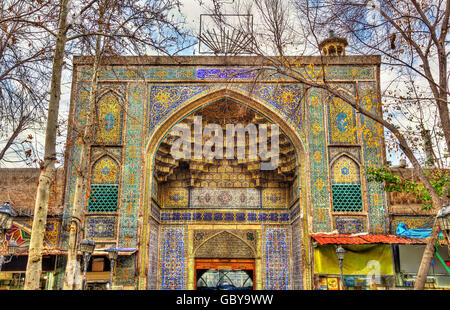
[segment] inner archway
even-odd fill
[[[201,290],[250,290],[254,288],[255,263],[256,252],[254,240],[256,233],[253,231],[247,231],[245,235],[240,232],[226,231],[213,232],[212,237],[208,230],[195,230],[194,235],[195,277],[195,288]],[[246,236],[248,240],[245,240],[240,236]]]

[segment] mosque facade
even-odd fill
[[[148,56],[144,57],[111,57],[104,60],[99,73],[95,142],[90,148],[88,180],[84,190],[82,237],[95,240],[97,246],[88,271],[88,281],[94,286],[109,278],[105,249],[115,244],[120,253],[114,271],[114,286],[126,289],[198,289],[227,288],[280,290],[317,288],[320,274],[325,273],[326,255],[317,252],[322,244],[319,237],[337,231],[339,236],[356,234],[379,235],[388,234],[387,200],[382,185],[367,180],[364,167],[380,167],[385,161],[383,131],[378,125],[323,89],[309,86],[275,72],[258,56],[196,56],[182,57]],[[289,57],[301,74],[327,79],[372,113],[382,114],[380,98],[380,57],[376,56]],[[65,216],[62,227],[69,223],[81,150],[80,142],[75,137],[86,122],[92,73],[91,57],[74,57],[68,141],[65,164],[66,179],[64,200]],[[278,147],[278,156],[272,168],[262,169],[261,163],[273,160],[259,151],[264,144],[269,150]],[[245,128],[244,137],[240,143],[228,132],[229,128]],[[173,150],[182,146],[182,156],[173,156]],[[211,143],[216,136],[223,136],[223,142]],[[67,234],[62,239],[62,247],[67,247]],[[214,157],[206,157],[205,150],[212,152]],[[250,137],[253,129],[258,139]],[[245,155],[237,157],[239,150]],[[278,141],[273,140],[278,131]]]

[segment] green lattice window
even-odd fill
[[[361,188],[361,184],[332,184],[333,209],[336,212],[362,212],[363,210]]]
[[[91,185],[91,190],[89,200],[88,208],[88,212],[117,212],[118,192],[118,185],[113,185],[109,184],[107,185],[103,184],[101,185]]]

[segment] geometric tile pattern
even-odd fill
[[[201,80],[218,81],[231,78],[250,81],[254,75],[242,71],[219,68],[129,66],[103,67],[99,79],[130,81],[126,84],[126,115],[121,97],[110,91],[101,98],[114,108],[101,110],[99,132],[106,138],[102,141],[121,144],[123,134],[123,163],[121,153],[110,154],[117,160],[117,170],[121,172],[122,182],[120,186],[120,225],[119,247],[136,247],[138,238],[138,218],[140,207],[140,194],[142,190],[142,152],[144,148],[143,121],[146,114],[146,131],[158,124],[187,100],[207,93],[215,88],[230,87],[213,83],[171,84],[150,84],[148,93],[145,82],[135,81],[178,82],[188,80]],[[296,125],[304,141],[304,133],[308,134],[308,147],[310,170],[310,194],[312,198],[311,212],[313,231],[329,231],[333,230],[330,215],[330,197],[328,174],[328,160],[333,160],[335,156],[328,156],[326,142],[326,115],[331,112],[335,122],[327,127],[335,134],[337,129],[342,135],[329,136],[331,142],[353,142],[348,130],[357,118],[345,108],[331,111],[324,103],[322,91],[310,88],[307,100],[308,116],[308,127],[303,128],[305,114],[299,94],[303,94],[303,86],[292,84],[262,84],[249,86],[245,82],[240,85],[236,84],[230,88],[243,92],[252,88],[251,94],[265,102],[268,107],[277,112],[290,124]],[[290,216],[288,211],[233,210],[217,211],[205,210],[181,212],[160,212],[155,207],[151,210],[153,215],[167,223],[249,223],[288,224],[300,213],[299,207],[294,207]],[[284,288],[290,285],[289,228],[267,226],[263,232],[264,288]],[[160,283],[168,288],[186,288],[186,227],[173,226],[161,229],[159,237],[161,252],[157,254],[162,264],[167,258],[165,280]],[[371,233],[386,230],[384,193],[380,184],[366,182]],[[326,71],[331,79],[348,80],[373,80],[376,74],[372,66],[329,66]],[[69,151],[70,161],[67,172],[66,212],[70,215],[76,178],[75,168],[79,166],[80,146],[76,139],[70,138],[73,144]],[[86,122],[86,108],[89,96],[89,84],[77,81],[73,122],[77,128]],[[373,144],[371,138],[363,134],[363,160],[352,153],[347,151],[363,165],[379,166],[381,162],[381,146]],[[359,82],[359,96],[370,111],[376,102],[376,83]],[[134,258],[128,257],[122,263],[128,266],[120,272],[120,281],[131,282],[134,270]],[[112,165],[104,165],[103,178],[97,184],[119,183],[111,177],[120,178],[119,172],[107,171]],[[335,225],[350,230],[360,228],[358,221],[335,219]],[[86,223],[91,220],[90,229],[98,234],[109,235],[98,227],[102,220],[87,216]],[[80,65],[77,79],[89,81],[92,69]],[[158,240],[153,223],[149,226],[150,244]],[[366,118],[360,117],[371,133],[375,127]],[[281,204],[279,197],[268,195],[268,201]],[[292,240],[298,240],[299,236],[293,231]],[[348,180],[333,185],[350,184]],[[270,265],[278,269],[266,269]],[[268,80],[280,77],[273,75]],[[163,87],[168,92],[159,92]],[[99,154],[93,160],[103,157]],[[108,211],[115,208],[105,207]],[[154,257],[153,251],[148,258]],[[121,87],[123,96],[125,87]],[[266,264],[270,259],[274,263]],[[148,96],[149,102],[144,102]],[[358,176],[356,172],[350,175]],[[357,185],[361,182],[351,182]],[[103,222],[107,223],[105,215]],[[180,197],[174,196],[175,201]]]
[[[161,249],[160,268],[161,290],[179,290],[186,289],[186,250],[187,248],[185,239],[186,239],[186,227],[161,227]]]
[[[290,123],[293,123],[300,133],[303,134],[304,112],[303,113],[304,106],[301,99],[304,92],[304,88],[302,85],[294,84],[280,84],[276,85],[252,85],[249,89],[251,94],[262,99],[270,106],[274,107],[281,115],[285,119],[289,120]]]
[[[313,220],[312,225],[313,232],[326,231],[331,231],[331,220],[329,212],[330,206],[328,180],[328,169],[326,147],[326,138],[324,128],[324,119],[323,92],[317,89],[311,89],[309,93],[308,108],[308,112],[309,120],[308,124],[309,144],[310,172],[312,203],[311,207]]]
[[[355,110],[348,104],[344,102],[338,98],[333,98],[330,102],[328,106],[329,112],[329,131],[330,143],[345,143],[349,144],[353,143],[357,143],[357,134],[355,126],[356,125],[355,118]]]
[[[365,232],[366,231],[365,218],[359,217],[336,217],[335,220],[335,229],[339,231],[339,233],[344,234],[349,234]]]
[[[74,130],[68,134],[67,141],[72,141],[73,145],[69,148],[70,156],[69,154],[70,162],[68,166],[66,177],[67,177],[66,185],[65,206],[66,215],[63,219],[63,227],[69,225],[70,218],[73,202],[77,177],[76,169],[80,166],[80,162],[81,150],[80,143],[76,136],[80,131],[81,133],[83,127],[86,122],[86,114],[89,101],[90,83],[78,83],[77,86],[75,97],[73,116]],[[65,233],[62,237],[64,246],[67,246],[68,239],[66,238],[69,234]],[[83,192],[82,196],[83,202],[83,206],[85,206],[84,198],[86,194]]]
[[[303,290],[303,273],[302,250],[303,244],[302,240],[301,223],[301,219],[299,218],[291,224],[292,237],[292,265],[293,263],[292,272],[292,279],[293,285],[292,289],[297,290]]]
[[[363,211],[362,197],[360,179],[360,172],[358,164],[353,160],[347,156],[343,155],[336,160],[331,168],[332,186],[333,211],[338,212],[359,212]]]
[[[25,227],[20,228],[14,224],[13,224],[11,228],[5,232],[5,234],[0,236],[1,237],[0,246],[6,248],[9,242],[13,240],[17,243],[19,247],[28,247],[30,242],[32,225],[34,223],[30,220],[16,220]],[[44,242],[45,246],[53,248],[57,246],[58,240],[58,236],[60,225],[60,220],[48,219],[45,227],[44,236]]]
[[[100,80],[137,80],[137,79],[154,81],[155,80],[188,80],[193,78],[195,69],[183,67],[162,67],[158,66],[154,67],[148,66],[143,67],[141,66],[136,67],[134,66],[109,66],[101,69],[98,76]],[[92,77],[92,68],[88,66],[80,66],[78,72],[79,79],[84,80],[90,80]]]
[[[267,188],[262,191],[262,204],[264,208],[286,208],[286,190],[283,188]]]
[[[165,85],[151,84],[149,91],[148,116],[148,137],[155,127],[163,121],[174,111],[181,105],[194,97],[198,97],[211,91],[217,86],[219,90],[224,87],[230,88],[229,84],[222,87],[219,85],[213,86],[210,84],[193,84],[189,85],[175,84]],[[288,122],[294,125],[303,137],[303,129],[302,127],[304,114],[302,105],[300,101],[303,88],[301,85],[253,85],[251,86],[238,84],[231,87],[231,89],[236,89],[242,92],[248,93],[265,101],[269,108],[273,108]]]
[[[151,132],[153,128],[165,118],[168,114],[182,103],[198,94],[207,90],[209,86],[185,85],[151,85],[149,89],[149,104],[148,108],[149,122],[148,130]]]
[[[140,199],[142,167],[143,166],[142,157],[143,133],[142,122],[144,113],[145,99],[145,84],[141,83],[130,83],[128,86],[128,99],[129,101],[127,111],[126,125],[124,135],[125,146],[124,147],[124,160],[122,170],[121,199],[120,204],[119,243],[119,247],[136,247],[137,243],[138,219]]]
[[[276,227],[264,226],[263,233],[264,261],[263,265],[264,273],[264,289],[271,290],[285,290],[290,289],[290,264],[289,241],[289,229],[286,227]]]
[[[91,190],[89,198],[88,211],[89,213],[96,212],[117,212],[118,192],[118,185],[114,184],[99,184],[97,185],[91,185]]]
[[[86,238],[97,240],[102,239],[113,239],[115,240],[117,236],[116,232],[117,226],[117,216],[88,216],[85,218],[86,232]]]
[[[227,79],[253,80],[256,73],[246,68],[239,69],[207,68],[179,67],[175,66],[167,67],[155,66],[157,67],[147,66],[109,66],[100,70],[99,75],[99,80],[122,80],[127,81],[139,79],[150,81],[165,81],[170,80],[174,81],[191,80],[197,79],[200,80],[222,80]],[[360,80],[375,79],[375,73],[372,66],[366,66],[362,65],[357,68],[350,66],[329,65],[326,69],[326,75],[327,79],[345,80]],[[92,77],[92,68],[88,66],[78,66],[78,80],[90,81]],[[258,77],[264,80],[280,80],[280,75],[273,72],[267,72],[266,76]],[[311,69],[299,67],[295,69],[301,74],[316,74],[323,68],[314,68],[317,73],[311,73]]]
[[[351,159],[347,156],[342,156],[334,162],[331,171],[332,184],[360,184],[360,171],[359,167],[355,161]]]
[[[186,188],[166,188],[163,196],[164,200],[163,203],[164,207],[188,207],[189,199],[189,190]]]
[[[369,233],[386,233],[388,229],[387,224],[386,203],[385,192],[382,184],[373,181],[369,183],[366,178],[367,194]],[[374,167],[378,168],[382,166],[383,160],[383,145],[382,141],[383,133],[383,128],[374,121],[362,115],[361,121],[363,136],[363,154],[366,167]],[[361,99],[361,105],[367,110],[373,113],[379,113],[380,108],[377,96],[377,86],[375,82],[359,82],[359,96]]]
[[[200,80],[215,80],[226,79],[224,80],[233,79],[250,79],[255,78],[256,74],[255,72],[249,69],[219,69],[217,68],[205,69],[199,68],[201,69],[197,69],[196,77]]]
[[[103,144],[121,144],[122,136],[122,118],[123,112],[122,105],[120,101],[116,95],[111,91],[105,95],[101,98],[98,104],[98,115],[99,123],[97,128],[97,132],[96,139],[98,143]]]
[[[91,184],[119,183],[119,166],[117,162],[111,157],[106,155],[96,161],[92,168],[91,179]]]
[[[58,220],[48,220],[46,224],[44,235],[44,240],[46,244],[52,247],[57,247],[59,229],[60,225],[60,221]]]
[[[13,240],[19,245],[17,246],[29,246],[31,235],[31,234],[13,224],[11,228],[10,229],[6,231],[6,233],[1,235],[2,239],[0,239],[1,242],[0,247],[6,249],[9,242]]]
[[[116,273],[114,279],[114,284],[121,285],[135,285],[137,277],[136,278],[135,259],[135,254],[128,256],[119,256],[117,262]]]
[[[260,207],[260,193],[258,189],[252,188],[237,188],[233,189],[227,188],[195,188],[191,190],[191,207],[194,208],[251,208]]]
[[[361,184],[332,184],[333,209],[333,211],[338,212],[359,212],[363,211],[361,188]]]
[[[149,250],[148,273],[148,290],[157,290],[157,281],[159,262],[158,258],[159,236],[159,224],[154,220],[150,217],[149,224]]]
[[[188,223],[192,224],[195,223],[202,224],[211,223],[269,223],[276,224],[289,223],[290,218],[288,211],[274,211],[268,212],[256,210],[231,211],[209,211],[211,210],[193,211],[188,210],[184,211],[161,211],[160,217],[162,222],[169,223],[175,223],[179,224]]]
[[[57,246],[58,242],[58,236],[60,224],[60,220],[47,220],[47,223],[45,224],[44,239],[46,246],[55,247]]]

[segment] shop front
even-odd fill
[[[28,259],[28,255],[13,256],[10,262],[3,264],[0,274],[0,290],[22,290],[24,286],[26,269]],[[42,271],[40,285],[40,290],[51,290],[56,288],[59,277],[56,267],[57,257],[56,255],[44,255],[42,262]]]
[[[434,217],[424,216],[420,217],[400,217],[394,220],[392,224],[393,231],[395,229],[396,235],[407,237],[411,240],[411,244],[397,245],[393,245],[396,279],[396,287],[400,289],[413,289],[417,276],[417,272],[420,265],[428,238],[431,234]],[[433,258],[431,262],[424,289],[450,289],[450,260],[448,244],[442,233],[441,233],[435,246]]]
[[[394,245],[393,247],[395,260],[396,286],[399,289],[413,289],[417,276],[417,270],[420,265],[425,247],[425,243],[420,244],[408,245]],[[437,246],[435,249],[435,253],[430,266],[425,286],[425,289],[450,289],[450,258],[448,248],[445,244],[444,246]]]
[[[325,234],[323,235],[313,235],[314,253],[314,275],[315,289],[322,290],[387,290],[395,287],[394,257],[391,245],[399,243],[404,244],[409,243],[407,239],[386,235],[339,235]],[[344,249],[341,269],[336,251],[339,246]]]

